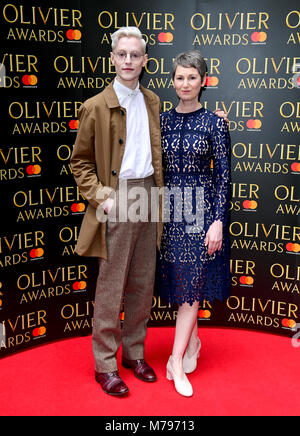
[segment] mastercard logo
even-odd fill
[[[267,34],[264,32],[253,32],[251,35],[251,40],[255,43],[261,43],[265,42],[267,38]]]
[[[249,276],[241,276],[239,280],[242,285],[250,286],[253,285],[254,281],[253,277]]]
[[[300,251],[300,244],[298,243],[287,243],[286,246],[286,250],[291,253],[299,253]]]
[[[158,36],[158,38],[159,42],[164,43],[169,43],[173,41],[173,34],[170,32],[161,32]]]
[[[291,319],[286,318],[282,319],[281,323],[283,327],[293,329],[296,325],[296,321],[292,319]]]
[[[202,309],[198,311],[198,318],[201,319],[209,319],[211,315],[211,311],[209,310],[204,310]]]
[[[46,327],[42,326],[43,327],[35,328],[32,333],[33,337],[37,337],[44,336],[46,332]]]
[[[73,213],[77,213],[82,212],[84,211],[86,206],[85,205],[84,203],[73,203],[71,206],[71,210]]]
[[[77,281],[75,282],[74,282],[72,286],[75,291],[81,290],[85,290],[87,286],[87,283],[84,281]]]
[[[43,257],[44,253],[44,249],[42,248],[35,248],[37,249],[32,249],[29,254],[32,259],[35,259]]]
[[[218,77],[214,76],[210,76],[206,78],[205,86],[210,87],[216,87],[218,85],[219,81]]]
[[[251,119],[247,121],[246,125],[248,129],[260,129],[262,125],[262,122],[258,119]]]
[[[26,86],[33,86],[37,84],[38,80],[36,76],[37,75],[24,75],[22,78],[22,83]]]
[[[41,166],[39,165],[29,165],[26,169],[27,174],[30,175],[39,175],[41,172]]]
[[[70,29],[66,32],[66,36],[69,41],[79,41],[81,39],[82,35],[81,31],[76,29],[75,30],[71,29]]]
[[[291,164],[291,168],[292,172],[300,172],[300,163],[298,162],[294,162]]]
[[[69,122],[69,126],[71,130],[77,130],[79,125],[79,120],[72,120]]]
[[[243,208],[247,210],[255,210],[257,208],[258,204],[256,201],[252,200],[245,200],[243,203]]]

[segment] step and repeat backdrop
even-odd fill
[[[208,74],[206,88],[201,97],[201,104],[211,110],[222,109],[228,113],[232,143],[231,254],[232,292],[225,304],[204,304],[198,312],[199,325],[250,329],[291,336],[300,328],[300,270],[299,263],[300,241],[299,213],[300,195],[299,183],[300,163],[300,13],[298,0],[287,0],[274,9],[274,2],[269,0],[239,1],[150,1],[42,0],[0,2],[0,26],[1,42],[0,65],[1,124],[0,157],[1,219],[0,242],[0,357],[53,340],[92,333],[95,282],[97,277],[97,259],[82,258],[73,253],[87,203],[74,183],[69,163],[78,125],[78,109],[83,101],[104,89],[114,79],[114,68],[110,61],[110,35],[121,26],[132,25],[140,28],[148,44],[149,61],[141,78],[143,85],[160,96],[164,111],[178,104],[171,77],[172,59],[180,52],[190,49],[199,49],[207,60]],[[162,301],[155,290],[150,326],[175,324],[176,312]]]

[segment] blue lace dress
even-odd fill
[[[229,296],[230,288],[229,253],[229,236],[228,232],[230,187],[230,139],[226,122],[208,110],[203,108],[191,113],[177,113],[174,109],[161,114],[162,150],[165,187],[164,206],[164,226],[160,252],[158,259],[157,276],[157,287],[161,296],[166,302],[182,304],[186,302],[190,304],[198,300],[201,304],[204,300],[211,302],[215,299],[222,301]],[[209,227],[216,220],[221,220],[223,224],[223,244],[221,249],[210,256],[204,243],[205,236]]]

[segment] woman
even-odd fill
[[[158,285],[162,298],[170,303],[179,305],[172,353],[167,364],[167,378],[174,381],[177,392],[185,396],[192,396],[193,390],[186,374],[195,371],[201,346],[198,336],[197,316],[199,305],[204,300],[211,302],[215,299],[223,300],[229,296],[230,283],[228,229],[230,178],[230,140],[227,123],[212,112],[200,107],[199,98],[200,91],[205,85],[207,68],[204,58],[195,50],[177,56],[173,64],[173,79],[176,92],[179,98],[179,102],[176,108],[161,114],[161,124],[164,174],[166,190],[165,198],[169,198],[169,202],[165,201],[165,221],[158,267]],[[177,218],[181,211],[182,219]]]

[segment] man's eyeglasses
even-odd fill
[[[136,62],[140,60],[143,55],[141,53],[137,52],[128,53],[124,51],[114,53],[114,54],[117,58],[121,62],[126,60],[128,57],[129,54],[130,59],[132,62]]]

